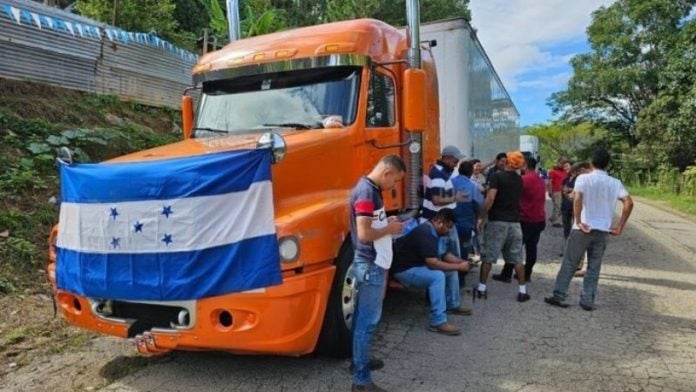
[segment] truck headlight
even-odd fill
[[[299,240],[294,236],[286,236],[279,239],[279,251],[281,262],[286,263],[294,262],[298,259],[300,251]]]

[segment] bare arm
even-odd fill
[[[372,217],[364,216],[358,216],[356,219],[357,234],[358,238],[361,242],[372,242],[388,234],[397,234],[401,232],[403,224],[396,219],[389,218],[387,226],[377,229],[372,227]]]
[[[583,196],[582,192],[574,191],[573,194],[573,212],[575,221],[581,231],[585,233],[590,233],[591,229],[586,223],[582,222],[581,217],[582,208]]]
[[[484,201],[482,206],[479,210],[479,216],[477,222],[477,229],[482,231],[483,227],[483,223],[487,215],[495,200],[497,193],[497,188],[493,188],[488,190]]]
[[[426,258],[425,262],[427,266],[431,269],[435,270],[448,271],[458,271],[467,272],[470,268],[469,262],[455,263],[446,262],[442,261],[437,258]]]
[[[633,206],[634,205],[631,196],[627,196],[619,199],[623,203],[622,213],[618,224],[610,229],[610,233],[617,236],[621,234],[624,228],[626,223],[632,212]]]
[[[481,210],[481,216],[485,216],[488,212],[492,206],[494,202],[497,195],[497,190],[498,189],[494,188],[493,189],[489,189],[489,190],[486,195],[486,197],[484,201],[483,207]]]

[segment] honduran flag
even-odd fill
[[[277,239],[275,233],[271,177],[271,155],[268,150],[245,150],[190,157],[144,162],[61,165],[61,203],[56,265],[57,285],[59,289],[95,298],[108,299],[166,301],[173,300],[188,300],[266,287],[281,283],[281,277]]]

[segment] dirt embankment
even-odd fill
[[[0,79],[0,312],[0,390],[6,390],[10,379],[19,377],[25,382],[40,387],[30,389],[58,391],[97,388],[137,367],[147,364],[148,360],[134,356],[127,344],[96,336],[68,326],[60,316],[54,317],[53,304],[44,269],[46,264],[47,238],[51,227],[56,223],[58,210],[48,199],[58,195],[57,173],[52,163],[58,146],[68,146],[75,151],[77,160],[96,162],[123,154],[172,142],[180,138],[179,113],[174,110],[148,107],[143,105],[120,101],[117,97],[91,94],[39,84]],[[115,361],[101,354],[107,348],[113,354],[114,344],[124,355]],[[53,371],[40,372],[40,379],[32,378],[32,369],[48,367]],[[100,373],[89,372],[96,363],[102,363]],[[80,351],[87,345],[93,346],[88,355]]]

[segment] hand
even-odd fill
[[[403,228],[403,224],[396,219],[392,220],[393,219],[388,219],[388,224],[386,228],[388,233],[391,234],[400,234]]]
[[[463,202],[465,199],[465,194],[461,192],[457,192],[454,197],[456,202]]]
[[[591,232],[591,230],[590,226],[585,223],[581,222],[577,224],[579,228],[582,232],[587,234]]]
[[[388,217],[388,222],[396,222],[394,221],[398,222],[399,220],[397,216],[392,216]]]
[[[462,272],[466,272],[470,271],[472,265],[470,261],[464,261],[464,262],[457,264],[457,270]]]
[[[622,226],[615,226],[610,229],[610,234],[616,236],[617,236],[621,235],[623,228]]]
[[[483,228],[483,220],[482,218],[478,218],[476,226],[478,231],[481,232]]]

